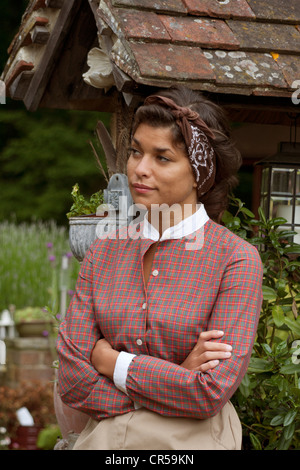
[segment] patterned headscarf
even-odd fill
[[[200,117],[198,113],[186,107],[180,107],[171,99],[157,95],[153,95],[146,98],[144,105],[158,105],[163,106],[169,109],[174,117],[176,122],[180,128],[188,151],[188,155],[197,183],[198,197],[208,192],[214,184],[216,169],[216,159],[215,152],[207,137],[214,139],[214,134]]]

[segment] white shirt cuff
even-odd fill
[[[127,375],[129,366],[135,356],[136,355],[125,352],[122,351],[118,356],[115,366],[115,367],[113,375],[113,380],[116,387],[117,388],[127,395],[126,384]]]

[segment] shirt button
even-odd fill
[[[156,275],[157,277],[159,273],[158,270],[156,270],[156,269],[152,271],[152,275],[156,277]]]
[[[147,307],[147,303],[145,303],[147,302],[143,303],[142,308],[144,311]]]
[[[140,339],[137,339],[136,342],[138,346],[141,346],[143,343],[144,342]]]

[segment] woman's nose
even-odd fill
[[[148,176],[150,175],[152,170],[151,167],[151,159],[146,155],[144,155],[138,162],[135,169],[137,175],[140,176]]]

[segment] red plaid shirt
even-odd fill
[[[143,255],[155,241],[142,237],[120,237],[116,239],[96,240],[83,261],[74,295],[65,320],[61,324],[57,344],[59,360],[59,386],[62,400],[70,406],[88,414],[96,420],[132,411],[137,405],[167,416],[192,417],[202,419],[215,415],[233,395],[246,371],[251,353],[261,306],[262,264],[257,250],[251,245],[209,219],[196,233],[204,243],[199,249],[185,249],[191,241],[189,237],[166,239],[158,243],[147,288],[143,279]],[[233,350],[230,358],[220,362],[216,368],[204,373],[187,370],[178,364],[182,363],[196,343],[201,331],[216,329],[225,331],[222,341],[232,345]],[[129,364],[126,381],[127,395],[118,389],[112,381],[95,370],[90,361],[91,352],[99,337],[105,337],[116,350],[131,353],[136,355]]]

